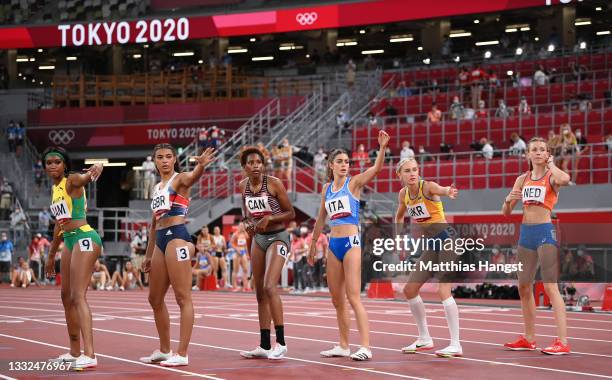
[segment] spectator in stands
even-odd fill
[[[375,60],[374,59],[371,54],[368,54],[364,60],[364,66],[366,70],[371,71],[375,70],[377,65]]]
[[[486,79],[486,72],[480,68],[480,64],[476,63],[474,69],[470,72],[471,93],[471,97],[472,101],[471,104],[473,109],[477,109],[478,102],[481,98],[483,85]]]
[[[577,65],[576,62],[570,62],[570,68],[572,72],[575,81],[582,80],[586,80],[587,76],[587,68],[584,64]]]
[[[290,144],[287,138],[284,138],[281,143],[279,147],[278,154],[277,158],[280,164],[279,171],[280,176],[279,177],[281,180],[286,179],[287,183],[287,191],[290,192],[292,191],[292,178],[291,174],[293,163],[293,152],[294,148]]]
[[[11,185],[7,178],[3,178],[2,184],[0,186],[0,211],[1,215],[0,216],[1,220],[5,220],[8,219],[12,205],[13,190]]]
[[[576,137],[572,131],[569,124],[565,123],[561,127],[560,144],[561,142],[561,156],[562,160],[561,165],[563,171],[568,172],[569,164],[574,158],[577,151],[577,141]],[[574,182],[569,182],[571,186]]]
[[[209,142],[208,135],[208,131],[205,126],[201,126],[203,127],[199,128],[198,135],[198,146],[200,150],[200,152],[203,152],[208,146]]]
[[[611,133],[607,135],[605,139],[606,149],[608,152],[612,152],[612,133]]]
[[[537,65],[533,76],[533,83],[538,86],[543,86],[549,83],[549,78],[544,69],[542,65]]]
[[[38,286],[40,285],[38,279],[33,271],[29,266],[27,262],[20,257],[19,262],[17,268],[13,272],[13,278],[11,283],[11,287],[20,287],[25,288],[29,286],[33,282]]]
[[[96,290],[102,290],[106,288],[106,283],[110,281],[111,277],[107,268],[104,264],[101,263],[100,259],[97,259],[95,262],[93,271],[90,282],[91,289]]]
[[[121,285],[119,288],[120,291],[129,290],[133,290],[138,286],[141,290],[145,289],[141,281],[141,273],[139,269],[134,265],[128,261],[124,267],[122,275],[120,276],[121,280]],[[114,288],[114,284],[115,283],[111,282],[110,289],[108,287],[105,289],[110,290]],[[118,278],[119,276],[118,271],[113,274],[114,277],[116,273]]]
[[[155,164],[152,160],[152,156],[147,156],[145,162],[144,160],[142,164],[143,182],[143,199],[150,199],[153,195],[155,185],[156,181],[156,169]]]
[[[408,141],[403,141],[402,144],[402,149],[400,153],[400,161],[402,161],[405,159],[412,158],[416,157],[414,152],[412,148],[411,150],[410,142]]]
[[[488,79],[489,91],[496,91],[497,87],[501,86],[500,85],[500,82],[495,72],[491,69],[488,72]]]
[[[588,98],[585,97],[581,99],[580,98],[578,108],[579,112],[586,113],[591,111],[592,109],[592,104]]]
[[[518,107],[518,111],[519,115],[529,115],[531,114],[531,110],[529,104],[528,106],[527,100],[525,96],[522,96]]]
[[[394,123],[396,120],[395,116],[399,115],[398,114],[398,112],[391,102],[388,102],[385,108],[385,115],[389,117],[388,120],[390,123]]]
[[[147,227],[143,226],[140,231],[136,232],[130,243],[131,253],[131,261],[136,268],[142,268],[142,264],[145,258],[147,244],[148,242],[148,234]],[[145,283],[149,283],[147,279],[145,279]],[[146,273],[144,277],[149,277]]]
[[[509,154],[512,155],[517,155],[515,156],[522,155],[527,150],[527,146],[524,140],[515,132],[514,131],[511,135],[512,146],[510,148]]]
[[[227,52],[226,51],[222,58],[222,61],[224,68],[227,68],[232,65],[233,61],[232,55]],[[315,50],[316,52],[316,49]]]
[[[420,160],[421,165],[425,162],[432,161],[433,159],[430,154],[425,148],[423,145],[420,145],[418,149],[418,156]]]
[[[433,123],[438,123],[442,120],[442,115],[441,111],[437,108],[437,104],[433,101],[431,110],[428,112],[427,117],[428,122]]]
[[[7,278],[7,282],[11,283],[11,269],[12,257],[14,249],[14,246],[11,240],[9,240],[6,232],[2,232],[0,236],[0,284],[4,280],[2,279]]]
[[[465,67],[461,67],[461,68],[458,74],[458,82],[462,95],[466,95],[468,91],[469,87],[469,84],[470,74]]]
[[[316,244],[316,253],[314,266],[312,273],[313,287],[315,287],[320,291],[328,291],[325,276],[326,278],[326,254],[329,244],[329,242],[326,233],[321,233],[319,237],[315,243],[312,242],[312,230],[308,235],[306,239],[306,245],[311,246],[312,244]]]
[[[257,145],[258,148],[262,153],[264,157],[264,167],[268,170],[272,171],[272,161],[270,152],[265,146],[262,142],[258,142]]]
[[[14,153],[15,151],[17,135],[17,128],[15,122],[12,120],[10,120],[8,125],[7,132],[7,136],[8,142],[9,152]]]
[[[14,233],[13,240],[18,245],[24,237],[24,233],[27,219],[23,211],[19,206],[15,206],[14,210],[10,216],[10,226]]]
[[[33,169],[34,179],[37,189],[37,191],[40,191],[42,186],[43,181],[44,177],[45,179],[43,166],[42,164],[42,160],[39,159],[33,166]]]
[[[291,242],[291,253],[293,257],[294,267],[294,289],[293,294],[301,294],[310,293],[313,291],[312,286],[311,272],[310,267],[307,262],[307,257],[309,246],[307,242],[308,231],[307,227],[300,227],[300,230],[294,230],[294,236]]]
[[[18,122],[20,123],[17,123],[16,132],[15,153],[16,157],[19,158],[23,149],[23,147],[25,136],[25,129],[22,122]]]
[[[495,113],[495,117],[498,118],[506,118],[510,116],[512,110],[508,107],[503,99],[499,99],[498,102],[498,107]]]
[[[579,247],[576,252],[577,256],[577,265],[578,277],[582,280],[591,280],[595,278],[595,273],[594,262],[592,256],[587,253],[583,247]]]
[[[478,104],[478,107],[475,114],[476,118],[487,118],[488,116],[488,110],[486,109],[486,105],[485,101],[481,99]]]
[[[357,65],[354,63],[352,59],[349,59],[346,65],[346,75],[347,87],[352,88],[355,82]]]
[[[494,150],[492,146],[486,137],[482,137],[480,140],[480,143],[482,147],[481,151],[483,155],[484,158],[489,160],[493,158]]]
[[[454,153],[453,146],[452,144],[449,144],[445,142],[442,142],[440,145],[440,153],[447,153],[449,154],[444,157],[446,160],[450,160],[453,158],[452,153]]]
[[[368,115],[368,127],[372,128],[376,128],[378,125],[378,121],[377,119],[372,112],[369,112]]]
[[[438,95],[440,91],[440,86],[439,88],[437,79],[432,79],[430,85],[428,89],[428,94],[434,98]]]
[[[213,270],[212,265],[213,258],[212,257],[209,249],[206,249],[203,243],[201,243],[196,245],[197,252],[196,253],[196,259],[194,265],[192,269],[192,274],[195,278],[195,284],[192,290],[204,290],[200,288],[201,281],[203,277],[207,277],[211,275]]]
[[[566,250],[561,270],[561,274],[563,279],[568,280],[575,280],[578,274],[578,262],[577,258],[571,250]]]
[[[323,148],[319,146],[319,148],[313,159],[313,164],[316,176],[317,183],[315,186],[319,183],[324,184],[326,181],[326,173],[327,167],[326,162],[327,156],[324,152]]]
[[[44,246],[42,246],[39,242],[42,236],[39,233],[32,238],[31,242],[28,247],[28,257],[29,265],[32,269],[38,278],[41,278],[41,268],[42,268],[41,264],[43,253]]]
[[[362,169],[365,167],[369,166],[371,162],[367,152],[366,152],[364,144],[359,144],[357,150],[352,153],[352,160],[356,168]]]
[[[225,131],[220,129],[215,125],[213,125],[208,132],[208,145],[206,146],[216,149],[220,148],[219,147],[222,143],[225,135]]]
[[[342,109],[337,113],[336,118],[336,122],[338,130],[344,132],[344,131],[348,131],[350,126],[349,121],[349,116],[346,110]]]
[[[558,167],[560,165],[559,163],[562,151],[561,142],[560,136],[557,135],[554,131],[555,130],[550,130],[548,134],[548,136],[547,145],[548,145],[552,155],[553,155],[555,162],[555,163]]]
[[[450,107],[449,110],[449,114],[451,119],[454,120],[459,120],[463,119],[464,113],[464,107],[461,103],[458,96],[454,96],[453,98],[453,102]]]
[[[397,89],[397,95],[401,97],[407,97],[412,95],[412,91],[407,87],[405,81],[401,81],[398,86]]]

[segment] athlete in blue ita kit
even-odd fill
[[[359,198],[362,190],[383,168],[385,150],[389,142],[389,135],[381,130],[378,135],[379,151],[375,164],[364,172],[353,177],[349,176],[349,157],[346,151],[337,149],[330,153],[328,164],[328,183],[323,188],[321,205],[311,240],[317,242],[327,215],[331,229],[327,267],[327,278],[333,304],[336,310],[340,336],[340,344],[320,353],[324,357],[350,357],[354,360],[362,361],[371,359],[372,355],[369,345],[369,330],[367,313],[360,299],[361,273],[361,244],[359,224]],[[350,315],[345,301],[347,297],[356,317],[361,343],[360,349],[351,355],[349,347]],[[316,244],[309,246],[309,263],[313,265],[316,252]]]
[[[191,187],[204,174],[204,168],[214,160],[214,150],[210,148],[204,151],[197,159],[197,164],[191,172],[179,172],[176,150],[170,144],[157,144],[154,149],[154,161],[162,181],[155,186],[151,207],[153,213],[145,259],[142,265],[144,272],[150,272],[149,281],[149,302],[154,312],[155,321],[160,341],[159,349],[139,360],[146,363],[158,363],[163,366],[172,367],[188,365],[187,351],[194,323],[194,312],[191,297],[191,287],[192,275],[191,258],[194,254],[194,248],[191,237],[185,226],[185,220],[188,210]],[[180,312],[180,338],[177,353],[173,354],[170,348],[170,327],[169,314],[164,299],[170,285],[172,286]]]

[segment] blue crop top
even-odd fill
[[[325,207],[330,220],[329,221],[329,226],[346,225],[359,225],[359,215],[360,201],[349,191],[349,184],[352,177],[348,177],[341,189],[336,192],[332,192],[333,182],[329,184],[325,196]]]

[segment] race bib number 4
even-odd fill
[[[187,246],[182,246],[184,247],[180,247],[176,248],[177,260],[180,261],[184,261],[190,259],[189,250]]]
[[[411,218],[418,219],[427,219],[431,217],[431,216],[427,208],[423,202],[417,204],[408,206],[408,213]]]
[[[351,247],[360,247],[360,239],[358,235],[354,235],[349,238]]]
[[[348,196],[345,195],[334,199],[327,200],[325,203],[325,207],[331,221],[332,220],[352,215],[351,214],[351,207],[350,202]]]
[[[93,252],[93,243],[91,238],[84,238],[78,240],[79,248],[81,252]]]

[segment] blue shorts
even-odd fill
[[[240,249],[239,251],[239,255],[242,256],[246,255],[247,251],[247,249]]]
[[[165,255],[166,248],[169,242],[175,239],[181,239],[187,242],[191,243],[192,241],[191,235],[188,232],[184,224],[179,224],[167,228],[161,229],[156,231],[156,245]]]
[[[356,247],[361,247],[361,244],[359,235],[354,235],[347,237],[331,237],[329,240],[329,248],[330,250],[338,260],[342,262],[346,254],[351,248]]]
[[[545,223],[541,224],[521,224],[520,231],[519,246],[536,251],[542,244],[549,244],[557,246],[556,231],[552,223]]]

